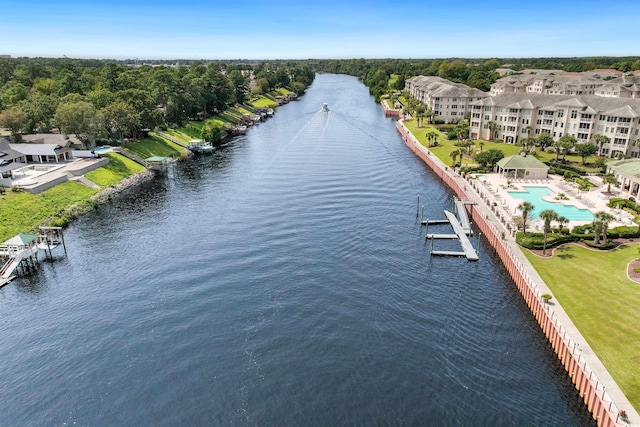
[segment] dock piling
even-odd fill
[[[417,199],[417,203],[416,214],[416,218],[418,218],[419,214],[420,201],[420,197],[418,194]]]

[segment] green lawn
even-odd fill
[[[98,191],[79,183],[70,181],[56,186],[39,194],[33,194],[26,192],[16,192],[8,190],[0,196],[0,243],[22,232],[32,232],[37,231],[37,227],[44,224],[45,220],[54,217],[59,217],[59,221],[54,221],[54,225],[63,225],[66,221],[63,214],[65,209],[75,203],[87,200]]]
[[[623,245],[612,251],[597,251],[571,244],[555,249],[553,258],[542,258],[538,257],[525,250],[526,256],[551,290],[555,299],[559,302],[636,409],[640,409],[640,326],[640,284],[628,279],[626,273],[627,264],[632,260],[640,257],[640,245],[635,244]]]
[[[438,140],[439,146],[429,148],[441,161],[448,165],[452,165],[452,159],[449,154],[458,148],[453,145],[456,141],[448,140],[446,134],[440,132],[440,136]],[[475,140],[475,150],[480,150],[480,142],[482,142],[482,149],[486,150],[494,148],[502,150],[506,157],[520,153],[521,148],[519,145]],[[422,145],[429,146],[425,136],[427,132],[437,130],[434,126],[424,125],[418,129],[416,120],[412,119],[404,122],[407,127]],[[587,166],[581,165],[581,156],[570,154],[566,156],[566,161],[570,164],[584,169],[589,172],[597,172],[600,170],[593,167],[594,157],[587,158]],[[542,162],[548,162],[555,159],[555,153],[538,152],[537,155]],[[461,163],[465,165],[476,163],[466,156]],[[445,126],[453,128],[456,125],[447,125]]]
[[[399,75],[395,74],[391,74],[390,78],[388,82],[388,86],[391,87],[394,85],[399,78]]]
[[[133,174],[144,170],[143,166],[117,153],[105,153],[109,158],[109,163],[105,166],[89,172],[85,174],[86,178],[104,188],[116,185],[118,183],[123,179]],[[133,153],[142,157],[137,151]]]
[[[279,88],[277,89],[276,90],[277,94],[284,96],[288,95],[292,93],[293,92],[285,88]]]
[[[264,97],[265,96],[260,96],[260,97],[250,102],[254,107],[261,108],[274,108],[276,105],[276,103],[268,98]]]
[[[176,144],[155,136],[128,143],[122,148],[144,159],[154,156],[171,157],[180,157],[183,148]]]

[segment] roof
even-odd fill
[[[7,138],[0,138],[0,161],[4,160],[9,161],[16,159],[23,158],[24,154],[12,148],[10,143]]]
[[[25,233],[21,233],[19,234],[4,242],[3,241],[3,245],[26,245],[32,242],[38,238],[38,235]]]
[[[32,134],[22,135],[22,141],[40,144],[56,144],[65,147],[72,145],[81,146],[82,142],[74,135],[66,135],[58,133],[41,133],[37,134]]]
[[[548,166],[533,156],[513,155],[512,156],[506,157],[497,162],[497,165],[503,169],[549,169],[549,166]]]
[[[10,144],[11,148],[25,155],[48,156],[55,156],[61,153],[68,151],[72,151],[72,148],[66,148],[56,144],[42,144],[24,143],[19,144]]]
[[[157,156],[153,156],[146,159],[144,159],[148,162],[162,162],[166,161],[167,158],[165,157]]]
[[[634,159],[623,159],[625,160],[612,161],[607,163],[607,167],[612,169],[621,174],[631,177],[640,178],[640,160]]]

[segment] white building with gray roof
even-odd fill
[[[485,98],[470,103],[471,112],[470,123],[470,137],[474,139],[501,139],[508,143],[515,143],[529,136],[533,137],[547,132],[555,141],[565,135],[573,135],[580,144],[589,141],[596,134],[605,135],[610,141],[599,146],[599,154],[611,157],[622,155],[633,158],[640,157],[640,99],[618,98],[609,98],[592,95],[573,96],[569,95],[554,95],[531,93],[508,93]],[[492,135],[490,122],[497,124],[497,131]]]
[[[488,94],[478,89],[459,83],[455,83],[439,77],[433,76],[419,76],[406,80],[405,88],[413,97],[422,102],[430,108],[433,114],[433,120],[441,120],[447,123],[454,123],[464,118],[470,111],[470,103],[488,97]]]

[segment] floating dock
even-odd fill
[[[432,240],[431,255],[442,256],[450,256],[465,257],[470,261],[477,261],[479,257],[468,236],[472,234],[471,225],[465,207],[466,203],[456,198],[455,205],[458,217],[452,212],[445,210],[444,213],[447,218],[446,220],[432,220],[422,221],[422,223],[427,225],[434,224],[444,224],[449,223],[455,234],[447,234],[427,233],[426,238]],[[462,251],[445,251],[433,249],[433,242],[437,239],[457,239],[460,243]]]

